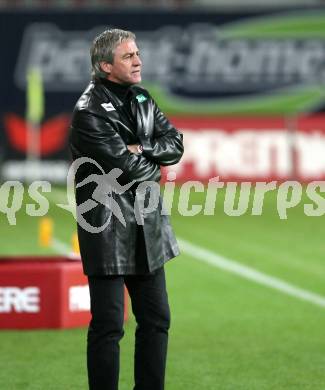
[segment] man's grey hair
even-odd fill
[[[129,31],[118,29],[108,29],[103,32],[94,39],[92,45],[90,49],[91,62],[92,66],[92,78],[106,78],[107,73],[102,70],[100,64],[101,61],[107,62],[113,64],[115,48],[124,41],[129,40],[135,40],[136,38],[135,34]]]

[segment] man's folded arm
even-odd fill
[[[171,124],[155,103],[154,104],[154,135],[153,139],[145,138],[141,139],[141,143],[143,148],[143,154],[160,165],[172,165],[179,162],[184,152],[183,141],[183,135],[174,127]]]
[[[113,128],[104,118],[96,114],[84,110],[75,113],[72,122],[71,136],[70,137],[71,149],[76,151],[80,156],[89,157],[93,159],[100,164],[102,168],[106,171],[116,168],[120,168],[123,172],[124,176],[129,180],[143,181],[148,180],[157,180],[160,176],[160,169],[157,163],[148,159],[143,155],[139,155],[130,153],[125,143],[118,133]]]

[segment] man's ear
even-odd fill
[[[101,69],[106,73],[111,73],[112,64],[111,64],[107,62],[101,61],[100,64]]]

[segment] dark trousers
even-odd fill
[[[164,390],[164,383],[168,336],[168,331],[170,324],[170,313],[166,288],[164,267],[147,275],[88,277],[89,282],[92,318],[89,327],[87,345],[87,358],[89,390],[117,390],[119,377],[119,342],[124,334],[123,327],[124,305],[124,283],[127,287],[131,300],[133,313],[137,323],[135,336],[134,371],[135,386],[132,390]]]

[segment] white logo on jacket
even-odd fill
[[[115,110],[114,105],[113,107],[112,103],[102,103],[101,106],[107,111],[111,111]]]

